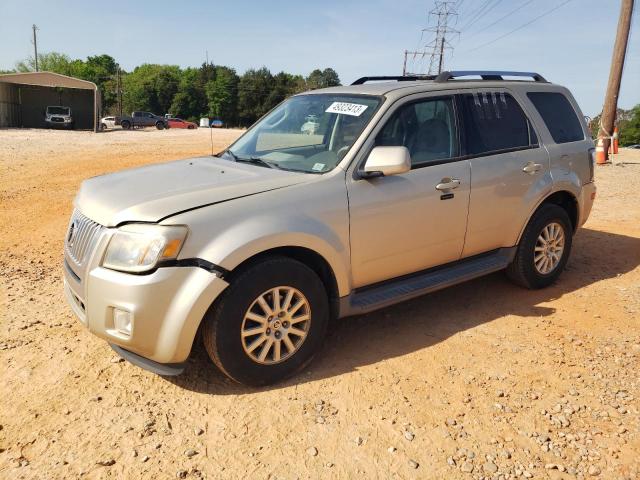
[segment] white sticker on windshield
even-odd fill
[[[367,105],[343,102],[334,102],[324,111],[327,113],[334,113],[347,115],[354,116],[359,116],[367,109]]]
[[[321,171],[324,169],[325,165],[326,164],[320,163],[315,163],[312,168],[313,171]]]

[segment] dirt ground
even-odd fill
[[[334,325],[321,352],[308,370],[281,385],[253,390],[230,382],[214,369],[202,347],[196,346],[186,372],[178,378],[162,378],[119,360],[107,344],[88,333],[73,317],[62,296],[62,244],[74,195],[83,178],[138,165],[206,154],[211,151],[208,131],[117,131],[102,133],[0,130],[0,224],[4,245],[0,259],[0,479],[127,478],[427,478],[432,479],[581,478],[638,479],[640,470],[640,152],[628,151],[616,158],[617,166],[597,167],[598,197],[590,220],[577,235],[568,268],[557,284],[542,291],[524,291],[495,274],[368,315],[343,320]],[[236,138],[238,131],[213,131],[216,150]]]

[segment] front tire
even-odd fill
[[[157,122],[156,125],[155,125],[158,130],[163,130],[165,127],[164,123],[160,122]]]
[[[313,270],[302,263],[286,257],[274,257],[248,267],[237,276],[210,310],[204,320],[203,339],[205,347],[212,361],[228,376],[239,383],[256,386],[271,384],[287,378],[306,366],[320,347],[325,335],[329,318],[329,302],[323,283]]]
[[[507,275],[514,283],[529,289],[538,289],[546,287],[555,282],[564,269],[568,260],[572,244],[572,224],[566,211],[558,205],[552,204],[543,204],[534,214],[524,232],[513,261],[507,268]]]
[[[121,124],[122,129],[127,130],[129,130],[131,127],[131,123],[129,121],[125,120],[126,121],[122,121]]]

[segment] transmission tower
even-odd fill
[[[433,34],[434,38],[424,46],[423,50],[415,51],[404,51],[404,58],[403,75],[410,75],[407,69],[407,57],[412,54],[414,60],[418,57],[422,58],[429,57],[429,63],[428,71],[426,73],[430,75],[439,73],[443,70],[445,57],[445,53],[453,51],[453,47],[450,42],[451,37],[460,33],[452,27],[457,21],[456,1],[434,1],[435,5],[433,9],[429,11],[428,20],[428,24],[436,24],[423,30],[423,37],[425,31]],[[424,74],[425,72],[419,71],[412,74]]]

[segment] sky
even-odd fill
[[[0,69],[10,69],[20,60],[32,55],[31,24],[38,25],[38,47],[40,52],[58,51],[77,59],[104,53],[114,57],[126,71],[142,63],[174,64],[182,67],[202,65],[208,52],[210,61],[235,68],[240,73],[250,68],[268,67],[274,74],[280,71],[306,75],[315,68],[333,67],[344,85],[364,75],[401,75],[404,49],[415,50],[432,39],[430,33],[421,31],[429,26],[427,13],[433,6],[433,0],[325,0],[318,2],[275,0],[213,1],[111,0],[107,2],[51,0],[0,0]],[[601,111],[608,75],[619,12],[619,0],[573,0],[547,16],[497,41],[493,41],[567,0],[491,0],[495,7],[471,24],[486,0],[458,0],[460,15],[454,28],[461,30],[460,36],[451,36],[453,51],[446,54],[445,69],[470,69],[537,71],[551,81],[569,87],[585,114],[593,116]],[[640,7],[636,6],[618,107],[629,108],[640,102]],[[410,58],[409,66],[413,71],[425,67],[422,57]],[[524,4],[516,13],[488,28],[494,22]]]

